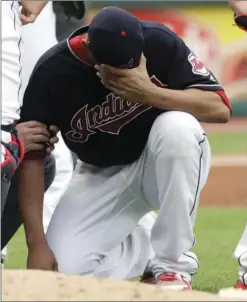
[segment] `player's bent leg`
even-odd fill
[[[160,210],[155,224],[152,230],[151,241],[156,255],[150,264],[148,269],[152,271],[160,283],[167,285],[175,285],[189,288],[192,275],[196,273],[198,266],[198,261],[194,253],[188,252],[195,243],[195,238],[193,232],[197,206],[199,201],[201,191],[207,180],[210,167],[211,152],[208,141],[203,129],[197,120],[189,114],[181,112],[168,112],[159,116],[154,123],[149,136],[147,149],[146,162],[143,179],[143,188],[145,196],[149,203],[155,208]]]
[[[12,179],[9,190],[4,210],[1,217],[1,247],[5,247],[21,225],[22,223],[19,211],[18,203],[17,182],[17,175],[15,174]],[[45,191],[47,190],[53,181],[55,174],[56,167],[55,166],[55,161],[53,156],[47,156],[45,166],[44,175],[44,179]]]
[[[58,268],[60,272],[72,274],[105,276],[123,279],[132,277],[138,273],[142,273],[150,257],[149,249],[143,247],[150,245],[149,236],[143,227],[137,226],[138,222],[142,216],[151,210],[150,206],[140,200],[136,191],[135,187],[141,188],[137,184],[141,170],[141,164],[137,164],[124,167],[114,167],[103,169],[80,163],[76,169],[67,191],[64,195],[56,208],[47,231],[47,241],[50,247],[53,251],[58,262]]]

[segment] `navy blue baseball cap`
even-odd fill
[[[88,30],[88,38],[93,57],[99,63],[121,68],[134,68],[138,66],[144,46],[144,40],[142,28],[140,21],[135,16],[124,10],[117,7],[110,6],[104,8],[93,18]]]

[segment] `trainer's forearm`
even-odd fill
[[[23,222],[26,235],[26,241],[28,246],[32,245],[41,244],[45,242],[45,235],[43,227],[43,209],[44,187],[44,174],[45,158],[40,158],[38,159],[24,160],[18,170],[18,188],[19,204],[20,214]]]
[[[230,111],[223,101],[221,97],[217,94],[213,92],[209,91],[204,91],[197,89],[176,90],[172,90],[158,87],[154,86],[148,94],[144,102],[149,104],[154,107],[166,110],[173,111],[181,111],[189,113],[196,117],[199,121],[204,122],[209,122],[216,123],[227,122],[230,117]]]

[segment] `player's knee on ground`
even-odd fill
[[[193,150],[193,146],[198,147],[198,144],[202,138],[203,131],[198,121],[191,115],[187,113],[181,112],[172,111],[161,114],[155,121],[152,127],[149,137],[148,143],[148,147],[151,152],[156,155],[171,156],[169,157],[185,156],[189,154],[189,152]]]

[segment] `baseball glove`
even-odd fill
[[[60,4],[63,8],[65,15],[69,18],[73,17],[79,20],[83,18],[85,14],[85,6],[84,1],[59,1]]]
[[[247,31],[247,15],[238,15],[234,14],[234,20],[237,26],[241,29]]]

